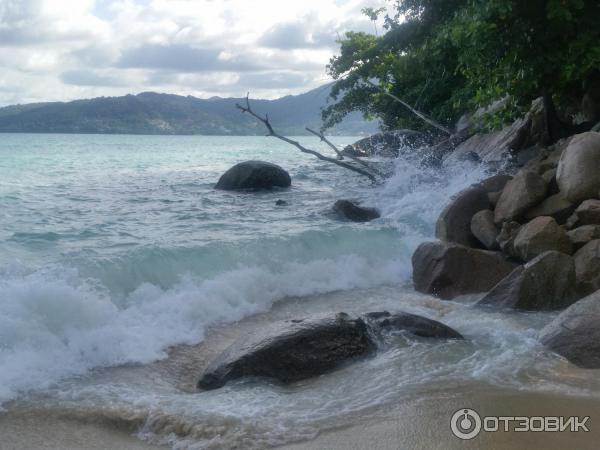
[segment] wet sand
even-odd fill
[[[532,449],[536,448],[553,449],[597,449],[600,441],[600,401],[581,398],[510,391],[482,386],[473,386],[467,393],[463,386],[450,392],[441,391],[427,399],[412,399],[401,405],[390,405],[385,409],[366,411],[364,415],[351,418],[349,425],[323,432],[311,441],[289,444],[278,448],[282,450],[338,450],[454,449]],[[132,450],[143,450],[164,448],[139,440],[136,436],[134,427],[117,425],[109,420],[99,421],[80,420],[75,417],[53,415],[52,411],[13,412],[8,414],[0,414],[0,450],[101,450],[109,449]],[[481,432],[474,440],[464,441],[453,436],[450,429],[450,418],[456,410],[467,407],[474,409],[481,415],[520,416],[564,415],[591,416],[587,424],[590,432]]]

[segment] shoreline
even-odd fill
[[[353,415],[350,422],[324,430],[313,439],[285,444],[274,448],[281,450],[363,449],[368,448],[387,450],[403,448],[454,449],[474,448],[513,449],[545,448],[550,449],[576,448],[581,449],[595,449],[600,435],[600,400],[547,393],[524,392],[480,384],[459,386],[433,392],[424,397],[415,395],[403,402],[373,408]],[[83,418],[75,414],[49,410],[27,410],[0,414],[0,434],[2,438],[2,450],[98,450],[110,448],[124,450],[145,450],[169,448],[136,438],[137,425],[114,421],[107,418]],[[482,432],[471,441],[462,441],[451,434],[450,419],[453,413],[465,407],[474,409],[482,416],[591,416],[588,422],[589,432],[494,432]]]

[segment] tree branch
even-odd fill
[[[393,99],[401,104],[408,109],[414,114],[421,119],[430,125],[445,133],[449,135],[453,134],[450,130],[445,127],[409,105],[398,97],[384,89],[383,88],[367,79],[365,82],[373,87],[377,88],[379,90],[385,95]]]
[[[338,155],[341,160],[343,158],[343,154],[339,151],[335,145],[326,138],[322,132],[318,132],[307,127],[305,129],[309,132],[319,137],[321,141],[322,141],[329,145]],[[346,155],[348,158],[365,167],[379,176],[385,179],[385,175],[377,169],[373,167],[364,161],[356,157],[350,155]]]
[[[375,183],[377,180],[373,174],[344,162],[325,156],[313,150],[307,148],[303,146],[298,142],[276,133],[271,124],[267,115],[263,118],[252,110],[249,99],[249,95],[246,96],[246,107],[236,103],[236,107],[244,113],[248,113],[264,124],[268,131],[267,136],[275,137],[294,146],[304,153],[310,154],[321,160],[329,162],[360,174],[368,178]]]

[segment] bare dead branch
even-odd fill
[[[304,128],[314,135],[319,137],[321,141],[325,142],[327,144],[337,153],[340,158],[343,158],[343,155],[332,142],[328,140],[322,132],[318,132],[308,127]],[[373,167],[366,162],[356,157],[350,155],[346,155],[348,158],[365,167],[369,170],[373,172],[377,175],[385,178],[385,175],[377,169]]]
[[[248,113],[264,124],[268,131],[267,136],[271,136],[277,138],[294,146],[304,153],[310,154],[321,160],[329,162],[360,174],[368,178],[374,183],[377,181],[374,175],[362,169],[355,167],[350,164],[323,155],[318,152],[307,148],[303,146],[298,142],[276,133],[271,124],[267,115],[263,118],[252,110],[249,99],[249,94],[246,97],[246,107],[236,103],[236,107],[244,113]]]
[[[401,104],[408,109],[414,114],[421,119],[430,125],[445,133],[449,135],[453,134],[450,130],[445,127],[409,105],[398,97],[384,89],[378,85],[374,83],[369,80],[363,80],[368,84],[373,87],[379,90],[385,95],[393,99]]]

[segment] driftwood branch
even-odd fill
[[[453,134],[450,130],[424,114],[410,106],[410,105],[393,94],[392,94],[378,85],[374,83],[369,80],[363,80],[368,84],[373,87],[379,90],[385,95],[393,99],[401,104],[410,111],[418,117],[430,125],[445,133],[449,135]]]
[[[373,182],[377,181],[374,175],[362,169],[355,167],[350,164],[323,155],[313,150],[307,148],[303,146],[298,142],[281,135],[275,132],[270,122],[267,113],[264,118],[252,110],[249,99],[249,94],[246,97],[246,107],[236,103],[236,107],[244,113],[248,113],[249,114],[264,124],[268,131],[267,136],[271,136],[277,138],[294,146],[304,153],[310,154],[321,160],[329,162],[360,174],[368,178]]]
[[[338,149],[332,142],[328,140],[322,132],[318,132],[306,126],[307,131],[320,138],[320,140],[324,142],[328,145],[337,153],[339,158],[342,159],[343,157],[342,153]],[[373,167],[366,162],[356,157],[349,155],[345,155],[350,159],[363,166],[377,175],[381,177],[385,177],[385,175],[377,169]]]

